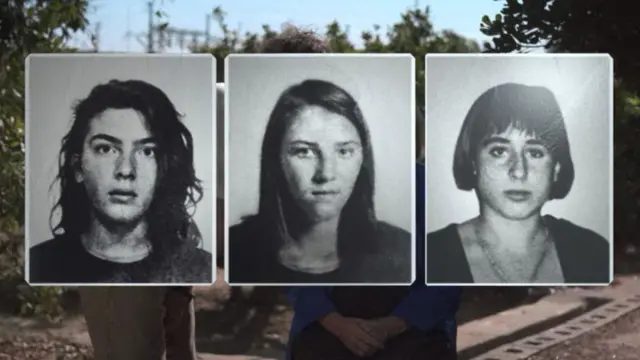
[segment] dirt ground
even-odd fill
[[[246,288],[231,288],[221,281],[212,286],[196,288],[197,347],[199,352],[221,354],[246,354],[273,357],[284,352],[293,313],[281,288],[264,287]],[[10,359],[14,360],[29,359],[54,360],[82,359],[84,355],[90,354],[90,346],[77,346],[63,339],[86,333],[86,326],[79,312],[79,299],[76,292],[67,293],[64,301],[68,316],[60,325],[48,324],[45,320],[19,318],[6,316],[0,320],[0,360]],[[464,291],[459,317],[460,324],[520,305],[535,301],[547,292],[532,293],[523,288],[474,288]]]
[[[603,360],[607,359],[624,360],[636,360],[640,358],[640,310],[636,310],[609,324],[583,336],[574,339],[546,350],[527,359],[528,360]]]
[[[91,359],[91,351],[89,347],[70,344],[68,341],[55,339],[48,337],[33,335],[23,335],[21,336],[12,336],[0,339],[0,360],[86,360]]]
[[[269,357],[279,357],[272,354],[282,354],[288,339],[288,332],[293,313],[289,306],[281,288],[258,287],[254,288],[231,288],[221,281],[212,286],[196,288],[197,347],[199,352],[219,354],[248,354]],[[60,324],[51,324],[41,319],[26,319],[0,313],[0,360],[68,360],[83,359],[90,351],[90,343],[86,334],[86,326],[79,310],[79,299],[76,292],[71,291],[66,294],[64,304],[67,311],[66,319]],[[459,325],[517,306],[534,302],[551,291],[547,288],[530,289],[515,287],[474,287],[465,289],[458,317]],[[624,351],[629,345],[624,345],[611,339],[627,342],[624,333],[629,329],[640,326],[640,315],[636,314],[620,319],[612,330],[602,330],[605,334],[610,332],[611,340],[604,335],[593,339],[584,336],[587,340],[577,339],[570,343],[548,351],[549,356],[538,355],[534,360],[551,359],[598,359],[602,357],[566,357],[584,346],[583,352],[589,349],[586,344],[595,344],[601,351],[616,343],[621,354],[615,359],[624,359]],[[616,273],[623,274],[640,273],[640,254],[635,250],[616,259]],[[68,338],[79,337],[87,346],[72,345]],[[640,348],[629,348],[637,354]]]
[[[282,290],[278,288],[257,287],[253,288],[230,288],[224,284],[217,284],[212,287],[196,288],[197,331],[198,351],[220,354],[250,354],[267,356],[273,349],[283,351],[288,340],[288,333],[293,313]],[[533,302],[548,293],[547,291],[533,293],[523,288],[497,288],[471,288],[465,290],[458,317],[459,323],[461,324],[499,312],[515,306]]]

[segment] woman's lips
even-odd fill
[[[327,201],[332,199],[336,197],[339,193],[339,191],[335,190],[316,190],[311,192],[312,196],[318,201]]]
[[[508,191],[504,191],[505,196],[512,201],[517,202],[522,202],[526,201],[530,198],[532,194],[530,191],[524,190],[506,190]]]

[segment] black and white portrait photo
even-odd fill
[[[409,55],[363,55],[239,54],[226,57],[227,199],[227,265],[226,280],[231,284],[409,284],[413,281],[415,192],[413,181],[415,169],[414,130],[415,117],[414,88],[414,58]]]
[[[428,284],[520,285],[546,286],[563,285],[608,285],[612,280],[613,198],[613,60],[607,55],[554,55],[550,54],[502,55],[441,55],[426,56],[426,108],[427,218],[426,275]]]
[[[215,59],[209,55],[192,55],[38,54],[29,56],[26,61],[26,268],[26,281],[33,285],[176,284],[211,284],[214,280],[213,244],[216,213],[213,204],[216,191],[215,163]]]

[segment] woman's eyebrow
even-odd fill
[[[289,142],[289,146],[302,145],[310,147],[319,147],[318,143],[305,140],[293,140]],[[348,145],[357,146],[361,146],[360,142],[355,140],[346,140],[348,141],[344,141],[336,142],[335,146],[350,146]]]
[[[114,144],[122,144],[122,140],[116,137],[109,135],[101,133],[94,135],[89,139],[90,144],[91,143],[97,140],[101,140],[113,143]]]
[[[355,140],[347,140],[349,141],[344,141],[336,143],[336,146],[346,146],[350,145],[361,146],[360,142]]]
[[[486,146],[495,144],[506,145],[510,143],[511,142],[507,139],[503,137],[499,136],[491,136],[481,142],[481,146]],[[528,145],[543,146],[547,145],[542,140],[538,139],[529,139],[524,142]]]
[[[317,147],[318,145],[317,143],[305,140],[293,140],[291,141],[290,141],[289,145],[303,145],[311,147]]]
[[[152,144],[152,145],[156,143],[156,139],[153,137],[142,138],[144,139],[135,140],[134,142],[137,146],[144,145]]]
[[[120,145],[124,144],[122,140],[114,136],[102,133],[100,133],[90,137],[89,142],[91,143],[97,140],[107,141],[113,144]],[[134,145],[138,146],[150,144],[155,144],[156,140],[152,137],[143,138],[134,141]]]
[[[535,145],[544,146],[546,145],[542,140],[538,139],[530,139],[526,141],[527,146],[528,145]]]
[[[503,144],[505,145],[510,143],[511,142],[507,139],[503,137],[494,135],[489,137],[485,139],[481,142],[481,146],[487,146],[493,144]]]

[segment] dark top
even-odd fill
[[[411,233],[384,222],[378,222],[376,237],[380,249],[374,253],[363,254],[356,259],[341,262],[341,266],[337,270],[323,274],[311,274],[299,272],[289,269],[280,264],[277,258],[277,251],[266,248],[270,241],[264,241],[265,232],[261,231],[253,217],[239,224],[232,226],[229,230],[229,254],[228,273],[230,283],[280,283],[284,284],[357,283],[411,283]]]
[[[393,287],[379,286],[336,286],[330,287],[306,286],[288,287],[287,295],[295,311],[290,330],[286,359],[291,360],[292,341],[304,330],[317,325],[317,320],[329,313],[335,311],[345,316],[364,318],[373,318],[391,315],[406,320],[413,328],[430,335],[430,339],[437,339],[439,334],[445,335],[447,345],[454,350],[457,339],[456,314],[458,310],[462,288],[457,286],[425,286],[425,203],[426,199],[425,188],[425,168],[423,164],[416,164],[416,279],[410,287],[397,286]]]
[[[608,241],[594,232],[576,225],[566,220],[546,215],[545,220],[556,247],[560,263],[566,283],[580,284],[585,283],[608,283],[613,279],[610,279],[610,249]],[[473,278],[460,237],[457,230],[457,224],[451,224],[446,227],[431,233],[427,235],[427,283],[474,283]]]
[[[159,261],[151,256],[133,263],[114,263],[96,257],[87,252],[82,245],[79,237],[60,235],[51,240],[34,246],[30,249],[29,270],[29,282],[40,284],[48,283],[65,284],[126,283],[142,283],[209,284],[213,282],[212,270],[212,255],[204,250],[191,246],[185,245],[175,250],[168,259]]]

